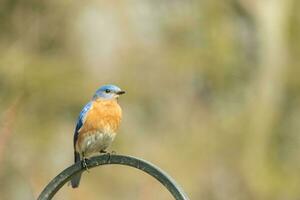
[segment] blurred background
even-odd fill
[[[109,83],[117,84],[128,93],[119,100],[124,113],[121,129],[111,149],[118,153],[136,156],[154,163],[170,174],[184,189],[191,199],[202,200],[299,200],[300,172],[300,60],[300,1],[294,0],[225,0],[152,1],[140,0],[114,1],[26,0],[0,0],[0,195],[1,200],[35,199],[50,180],[73,162],[73,133],[78,114],[99,86]],[[66,185],[58,192],[54,199],[74,200],[81,199],[172,199],[171,195],[153,178],[129,167],[115,166],[103,166],[84,174],[79,189],[74,190]]]

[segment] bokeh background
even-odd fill
[[[73,132],[78,114],[99,86],[108,83],[117,84],[128,93],[119,100],[125,114],[119,134],[112,147],[117,153],[136,156],[151,161],[169,173],[185,190],[191,199],[198,200],[299,200],[300,196],[300,47],[300,0],[216,0],[160,1],[132,0],[122,1],[0,0],[0,200],[35,199],[50,180],[73,162]],[[169,193],[151,177],[131,168],[118,166],[105,166],[84,174],[80,188],[75,190],[65,185],[53,199],[144,199],[172,199]]]

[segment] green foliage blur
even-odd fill
[[[124,115],[121,128],[111,149],[118,153],[136,156],[150,161],[168,172],[184,189],[191,199],[198,200],[297,200],[300,195],[300,61],[300,23],[299,0],[274,1],[244,0],[219,1],[215,0],[169,1],[119,1],[1,0],[0,5],[0,200],[35,199],[50,180],[73,162],[73,133],[78,114],[99,86],[109,83],[116,84],[128,92],[120,100]],[[66,185],[57,194],[54,199],[144,199],[172,199],[171,195],[154,179],[136,170],[119,166],[105,166],[84,174],[79,189],[74,190]]]

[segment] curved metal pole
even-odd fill
[[[166,187],[176,200],[190,200],[178,184],[167,174],[162,170],[156,166],[147,161],[137,158],[129,156],[119,155],[110,155],[106,154],[90,158],[87,162],[87,168],[93,168],[102,165],[113,164],[117,164],[130,166],[141,170],[147,173],[156,179]],[[73,175],[86,170],[82,166],[82,162],[79,162],[69,167],[63,171],[58,175],[47,185],[39,196],[37,200],[50,200],[63,185],[71,179]]]

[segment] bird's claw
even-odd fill
[[[83,158],[82,163],[82,167],[85,168],[86,171],[89,172],[89,167],[88,169],[87,163],[88,159],[87,158]]]
[[[100,154],[107,154],[109,152],[105,150],[100,150]]]
[[[115,151],[110,152],[105,150],[101,150],[100,153],[102,153],[108,156],[107,160],[106,161],[108,164],[110,162],[111,156],[112,155],[116,153]]]

